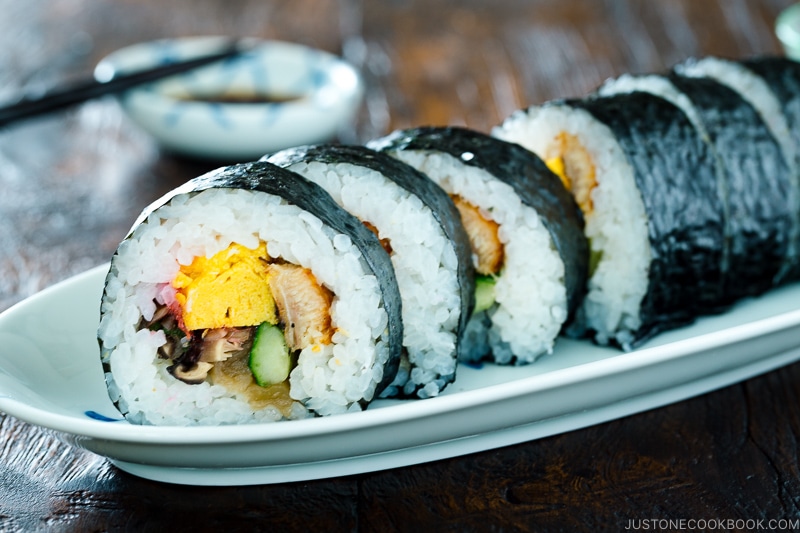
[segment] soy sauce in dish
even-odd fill
[[[252,92],[227,92],[218,94],[189,94],[180,96],[180,100],[199,102],[227,104],[260,104],[283,103],[299,100],[304,96],[300,95],[263,94]]]

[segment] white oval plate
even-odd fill
[[[509,445],[591,425],[671,403],[730,384],[800,359],[800,283],[784,287],[759,298],[743,302],[725,314],[703,318],[692,326],[663,334],[635,352],[625,353],[579,341],[560,339],[553,353],[526,367],[460,366],[457,380],[440,397],[424,400],[377,400],[364,412],[322,418],[267,424],[212,427],[160,427],[132,425],[125,421],[107,397],[95,334],[106,267],[101,266],[47,289],[0,314],[0,410],[19,419],[52,430],[61,440],[109,458],[117,467],[141,477],[175,483],[201,485],[244,485],[305,480],[354,474],[415,464]]]

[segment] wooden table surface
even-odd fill
[[[274,485],[208,488],[173,485],[141,479],[122,472],[100,457],[65,445],[45,431],[0,413],[0,530],[92,531],[287,530],[352,531],[610,531],[630,529],[678,529],[684,520],[717,520],[715,530],[738,530],[750,525],[800,524],[800,364],[794,364],[735,385],[679,403],[588,428],[517,445],[421,465],[333,479]],[[206,34],[252,35],[300,42],[343,54],[362,68],[370,88],[357,128],[342,135],[344,141],[363,141],[400,127],[434,124],[462,124],[485,132],[517,108],[555,98],[585,95],[608,77],[626,73],[658,72],[689,56],[720,55],[736,58],[781,51],[772,31],[776,16],[791,0],[396,0],[383,2],[315,0],[0,0],[0,101],[8,101],[24,90],[34,92],[89,74],[100,57],[127,44],[161,37]],[[160,151],[150,138],[125,118],[112,98],[0,129],[0,311],[50,285],[108,260],[141,208],[164,192],[218,164],[191,160]]]

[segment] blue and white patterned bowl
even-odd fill
[[[282,148],[331,140],[343,129],[352,126],[363,97],[363,83],[354,67],[332,54],[297,44],[277,41],[246,40],[252,48],[236,57],[129,90],[120,96],[121,106],[134,122],[151,134],[167,149],[196,157],[232,161],[249,161]],[[121,49],[105,57],[95,68],[95,78],[103,80],[115,74],[137,70],[209,53],[224,48],[231,39],[225,37],[192,37],[141,43]],[[239,98],[253,101],[231,102]]]

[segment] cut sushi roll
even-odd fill
[[[225,424],[273,421],[360,410],[394,379],[400,356],[402,332],[399,292],[389,258],[375,235],[337,205],[322,189],[293,173],[263,162],[221,168],[186,183],[146,208],[113,256],[102,300],[98,333],[110,396],[130,422],[163,425]]]
[[[717,187],[724,211],[725,233],[722,270],[725,277],[724,289],[719,302],[721,309],[742,297],[760,294],[772,287],[785,274],[790,262],[790,241],[796,218],[789,201],[792,197],[793,177],[778,144],[758,112],[736,92],[710,78],[690,78],[674,74],[670,76],[653,75],[635,76],[625,75],[605,83],[597,92],[602,96],[637,91],[649,92],[666,99],[681,109],[710,146],[716,159]]]
[[[674,67],[674,71],[679,77],[712,79],[734,91],[755,109],[771,133],[774,140],[780,147],[783,158],[778,164],[787,164],[789,171],[790,183],[784,187],[784,200],[775,205],[786,205],[793,216],[786,261],[774,281],[778,283],[798,278],[800,274],[800,106],[800,98],[796,95],[800,87],[800,70],[794,61],[778,58],[756,58],[742,63],[715,57],[706,57],[699,59],[692,58]],[[768,202],[770,198],[750,197],[750,201]]]
[[[752,62],[749,67],[739,62],[716,57],[705,57],[703,58],[691,58],[677,65],[673,69],[676,74],[686,77],[705,78],[710,78],[736,91],[756,109],[768,126],[776,140],[780,144],[787,162],[791,165],[796,166],[800,152],[792,134],[786,115],[784,115],[781,103],[776,94],[763,77],[753,71],[752,67],[757,66],[758,62]]]
[[[583,330],[601,344],[614,343],[628,350],[659,332],[691,321],[695,316],[716,307],[720,299],[724,234],[724,214],[718,191],[714,155],[684,113],[668,101],[650,94],[638,92],[576,101],[558,101],[516,112],[492,132],[499,138],[518,143],[539,155],[562,177],[584,213],[592,257],[587,294],[576,322],[576,334]]]
[[[759,85],[758,92],[749,92],[750,96],[745,96],[763,115],[774,114],[770,119],[774,135],[781,135],[780,140],[786,153],[786,157],[792,160],[792,164],[797,164],[800,159],[800,63],[784,57],[757,57],[740,62],[739,65],[759,77],[768,88],[770,92],[765,92],[763,86]],[[741,87],[740,92],[748,91],[746,87]],[[780,114],[775,114],[775,107],[779,108]],[[697,70],[699,74],[702,67],[702,63]]]
[[[446,193],[420,173],[392,158],[360,146],[321,145],[292,148],[272,155],[268,161],[296,172],[320,185],[342,206],[375,232],[390,255],[396,274],[402,300],[404,358],[397,379],[383,394],[387,397],[401,396],[425,398],[438,395],[455,377],[460,341],[473,305],[473,273],[467,236],[459,222],[455,206]]]
[[[470,238],[478,280],[476,284],[476,310],[469,323],[467,342],[461,358],[466,361],[491,360],[500,364],[529,364],[542,354],[552,351],[556,337],[577,307],[583,294],[588,260],[588,247],[584,238],[580,212],[556,175],[552,173],[538,157],[523,148],[468,129],[427,127],[400,131],[368,143],[370,147],[384,151],[425,173],[454,199]]]

